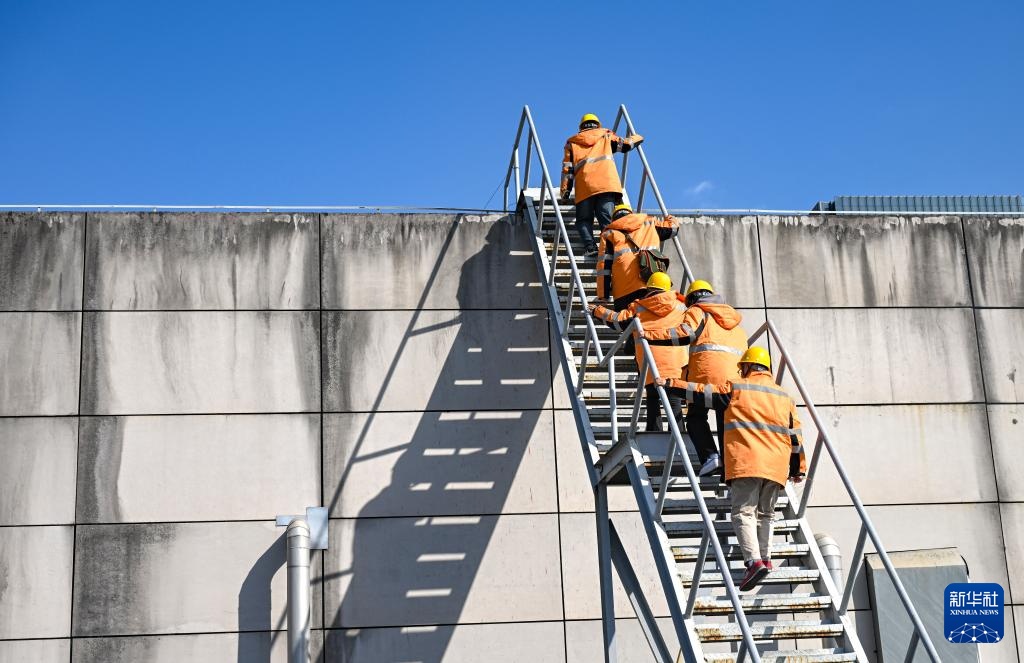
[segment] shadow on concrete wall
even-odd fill
[[[454,628],[460,617],[497,523],[497,518],[472,514],[499,514],[550,391],[550,379],[544,384],[517,391],[517,409],[496,415],[477,412],[423,412],[417,427],[395,463],[389,484],[359,512],[368,516],[407,500],[417,501],[415,512],[434,514],[425,517],[359,519],[353,527],[351,566],[334,575],[351,577],[337,614],[325,616],[326,627],[350,629],[389,626],[422,626],[403,629],[401,636],[382,639],[329,630],[326,646],[329,661],[374,661],[384,654],[411,656],[423,663],[439,663],[444,657]],[[508,310],[494,313],[502,318],[501,334],[482,336],[465,311],[477,279],[512,244],[501,236],[516,230],[509,222],[497,222],[489,230],[484,248],[464,263],[457,292],[460,311],[447,326],[461,325],[439,374],[421,376],[436,383],[425,409],[441,410],[455,388],[472,407],[487,410],[498,390],[512,390],[505,384],[474,383],[485,363],[502,362],[502,379],[527,382],[508,348],[515,345],[517,311]],[[418,328],[420,311],[460,222],[455,220],[373,408],[377,409],[398,362],[416,360],[402,354],[409,339],[416,334],[437,333],[440,327]],[[351,457],[331,500],[332,513],[340,498],[341,489],[377,415],[371,414],[362,428]],[[457,513],[445,512],[443,491],[473,490],[473,508],[467,511],[463,499]],[[473,454],[474,476],[467,476],[466,457]],[[529,569],[507,568],[510,578]],[[489,599],[498,605],[507,599],[499,595]],[[346,547],[350,542],[331,542]]]
[[[273,625],[272,620],[272,604],[271,585],[274,575],[285,565],[285,552],[284,533],[257,559],[248,573],[240,588],[238,595],[238,627],[240,631],[262,631],[259,638],[244,638],[239,634],[237,649],[237,663],[270,663],[271,642],[279,635],[284,636],[280,631],[271,633],[272,629],[280,629],[282,624]]]

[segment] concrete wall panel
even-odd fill
[[[1007,587],[1007,568],[1003,550],[1003,539],[999,515],[999,505],[994,503],[872,506],[867,509],[886,549],[894,551],[935,548],[958,547],[967,564],[971,582],[995,582]],[[830,534],[839,545],[843,553],[843,571],[848,574],[861,522],[852,507],[811,507],[807,513],[813,532]],[[856,583],[852,606],[858,608],[870,608],[863,569]],[[867,552],[874,552],[870,540],[867,545]]]
[[[116,525],[85,525],[77,528],[73,629],[75,636],[152,634],[270,630],[283,620],[286,598],[284,531],[272,522],[253,522]],[[321,626],[319,579],[320,555],[316,553],[311,570],[313,581],[313,627]]]
[[[977,314],[978,333],[981,343],[981,352],[987,393],[989,402],[1005,402],[1024,403],[1024,309],[978,309]]]
[[[76,460],[78,421],[73,418],[18,418],[14,419],[0,419],[0,525],[29,525],[70,523],[74,521]]]
[[[984,405],[953,404],[949,405],[910,405],[855,407],[822,407],[819,411],[862,500],[869,504],[895,504],[996,501],[997,495]],[[810,504],[842,506],[852,504],[827,452],[820,462]],[[809,460],[818,429],[802,407],[800,414]]]
[[[235,662],[288,663],[286,630],[275,632],[214,634],[84,638],[75,640],[71,663],[222,663]],[[312,663],[323,663],[323,631],[314,629],[311,633],[310,651]]]
[[[325,570],[327,579],[326,610],[330,626],[346,628],[385,626],[562,620],[557,521],[556,515],[513,515],[331,520],[331,547],[327,552]]]
[[[354,311],[324,313],[324,408],[329,411],[473,410],[486,402],[491,409],[536,409],[548,406],[550,398],[550,374],[547,343],[548,329],[545,312],[481,311]]]
[[[989,405],[988,410],[993,452],[1000,499],[1006,501],[1024,501],[1024,446],[1024,405]]]
[[[1024,307],[1024,218],[965,217],[963,221],[966,236],[968,257],[971,270],[973,295],[975,306],[995,306]]]
[[[319,307],[319,265],[316,215],[301,214],[124,213],[96,214],[89,217],[86,299],[86,309],[306,309]]]
[[[968,309],[807,309],[777,310],[768,311],[790,352],[813,399],[819,404],[860,404],[982,402],[983,396],[972,312]],[[795,392],[795,387],[787,375],[784,385]]]
[[[438,214],[390,214],[346,215],[323,215],[324,308],[381,310],[398,309],[470,309],[545,308],[531,246],[533,236],[528,223],[503,215]]]
[[[603,660],[604,652],[602,629],[602,622],[598,620],[566,621],[565,633],[566,641],[567,663],[590,663]],[[649,663],[654,660],[646,638],[636,618],[616,618],[616,663]],[[670,652],[678,655],[679,647],[671,619],[662,618],[656,620]]]
[[[922,306],[970,306],[970,300],[962,228],[958,217],[803,216],[792,217],[760,216],[761,247],[764,264],[764,285],[769,307],[804,307],[827,306],[843,307]]]
[[[596,531],[596,520],[593,514],[576,513],[560,515],[563,574],[563,585],[566,619],[600,619],[601,610]],[[668,616],[668,609],[648,541],[637,513],[616,513],[611,517],[647,597],[656,616]],[[617,615],[633,615],[633,609],[617,576],[613,571],[613,583],[615,587],[615,609]]]
[[[0,212],[0,310],[64,311],[81,309],[83,272],[82,262],[83,252],[82,242],[85,215],[80,213],[28,213]]]
[[[0,661],[15,663],[19,662],[44,663],[67,663],[70,657],[71,643],[70,639],[38,640],[0,641]]]
[[[565,663],[563,627],[559,621],[533,623],[464,625],[454,626],[413,626],[398,628],[331,630],[327,632],[327,663],[371,663],[407,661],[457,663],[478,663],[482,660],[492,663]]]
[[[1006,549],[1006,558],[1009,575],[1009,584],[1007,602],[1024,603],[1024,502],[1004,503],[1000,505],[1004,541]]]
[[[81,318],[81,313],[0,313],[0,379],[0,415],[65,415],[78,413]]]
[[[723,217],[701,216],[697,217],[679,217],[680,224],[679,239],[695,277],[711,282],[717,293],[722,294],[730,304],[739,307],[764,307],[764,297],[760,279],[761,269],[757,235],[756,217]],[[683,282],[683,269],[672,242],[667,242],[664,247],[671,260],[669,273],[679,288]]]
[[[166,417],[91,417],[83,419],[82,426],[78,496],[78,522],[159,522],[274,518],[277,514],[302,513],[305,507],[320,504],[320,427],[318,415],[225,415]]]
[[[93,414],[230,413],[315,411],[319,409],[319,314],[315,312],[190,312],[172,313],[136,312],[128,313],[90,313],[86,319],[82,412]]]
[[[0,638],[57,638],[70,636],[73,534],[73,527],[0,527]]]
[[[367,517],[557,512],[552,415],[550,411],[534,411],[389,413],[326,415],[324,435],[325,477],[332,517]]]
[[[555,422],[559,501],[559,505],[561,513],[580,512],[593,512],[595,508],[594,497],[587,474],[586,463],[572,411],[561,410],[555,412]],[[630,486],[609,486],[608,490],[610,511],[638,511],[638,506],[635,497]]]

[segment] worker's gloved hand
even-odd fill
[[[573,200],[570,192],[566,192],[561,194],[560,200],[563,204],[567,205],[572,204]]]
[[[665,378],[659,377],[655,379],[655,383],[657,386],[664,387],[667,385],[667,381]]]
[[[598,304],[594,303],[589,303],[587,306],[587,312],[592,316],[594,316]]]

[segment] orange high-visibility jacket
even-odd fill
[[[618,313],[602,306],[597,306],[593,312],[594,317],[605,322],[609,326],[620,331],[630,324],[633,317],[639,317],[644,329],[663,330],[687,329],[682,322],[686,307],[680,303],[675,292],[652,289],[644,297],[631,303],[628,308]],[[682,366],[685,360],[685,346],[694,340],[699,332],[691,331],[675,339],[676,343],[672,345],[651,346],[652,353],[660,378],[680,378],[682,374]],[[638,366],[643,360],[643,350],[638,342],[635,347],[635,353]],[[653,378],[648,371],[646,384],[652,384]]]
[[[689,348],[689,359],[683,377],[692,382],[722,384],[739,378],[738,361],[748,347],[747,334],[740,325],[743,316],[732,307],[721,302],[720,297],[712,296],[696,303],[687,309],[683,321],[687,329],[695,329],[702,318],[707,318],[707,323],[699,337]],[[645,331],[645,338],[654,345],[663,344],[670,340],[665,331]],[[684,330],[678,328],[677,334]]]
[[[596,194],[609,192],[622,193],[622,186],[614,161],[613,153],[628,151],[643,141],[643,137],[639,135],[622,138],[605,128],[594,128],[581,131],[567,140],[564,150],[560,191],[564,199],[575,182],[575,194],[574,201],[578,203]]]
[[[678,230],[679,222],[671,215],[661,218],[639,213],[633,213],[612,221],[600,235],[597,270],[597,298],[606,298],[610,295],[617,299],[647,287],[641,275],[636,250],[641,249],[651,249],[660,250],[662,242],[674,236]],[[627,232],[635,246],[626,239]]]
[[[781,386],[777,385],[768,371],[754,371],[746,378],[740,378],[722,385],[669,380],[667,386],[685,390],[688,403],[703,399],[706,408],[726,405],[724,420],[724,444],[726,481],[741,478],[764,478],[784,486],[788,478],[802,476],[806,471],[806,463],[799,420],[793,400]]]

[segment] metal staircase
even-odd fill
[[[883,547],[774,325],[767,321],[750,339],[751,344],[770,337],[780,384],[787,369],[811,418],[820,432],[810,457],[807,479],[800,490],[789,484],[779,502],[773,542],[774,571],[751,593],[740,594],[732,579],[742,573],[742,557],[732,533],[727,487],[714,478],[698,478],[691,442],[671,417],[665,417],[670,433],[644,433],[637,430],[643,395],[641,376],[648,370],[657,375],[649,345],[637,336],[646,360],[638,367],[634,358],[620,351],[627,337],[643,329],[637,319],[621,334],[594,323],[584,310],[596,291],[595,258],[581,258],[583,246],[570,229],[573,208],[559,205],[529,108],[524,107],[512,152],[505,187],[506,209],[510,191],[514,192],[518,211],[530,221],[535,234],[534,252],[545,289],[550,315],[558,330],[561,368],[571,394],[574,416],[595,497],[605,662],[617,660],[612,568],[618,575],[649,645],[651,657],[633,655],[629,660],[682,661],[869,661],[846,613],[868,538],[881,557],[916,630],[908,644],[907,660],[912,660],[919,643],[935,663],[938,656]],[[829,454],[863,524],[848,580],[840,592],[828,570],[804,512],[823,451]],[[608,512],[608,486],[630,485],[671,618],[672,634],[665,638]],[[649,188],[664,215],[667,210],[642,147],[635,150],[642,169],[634,208],[640,210]],[[694,278],[677,236],[673,263],[682,265],[685,285]],[[613,129],[624,123],[627,136],[636,133],[626,108],[621,105]],[[627,183],[629,152],[622,158],[621,179]],[[664,412],[670,411],[664,390],[658,389]],[[529,188],[533,161],[539,185]]]

